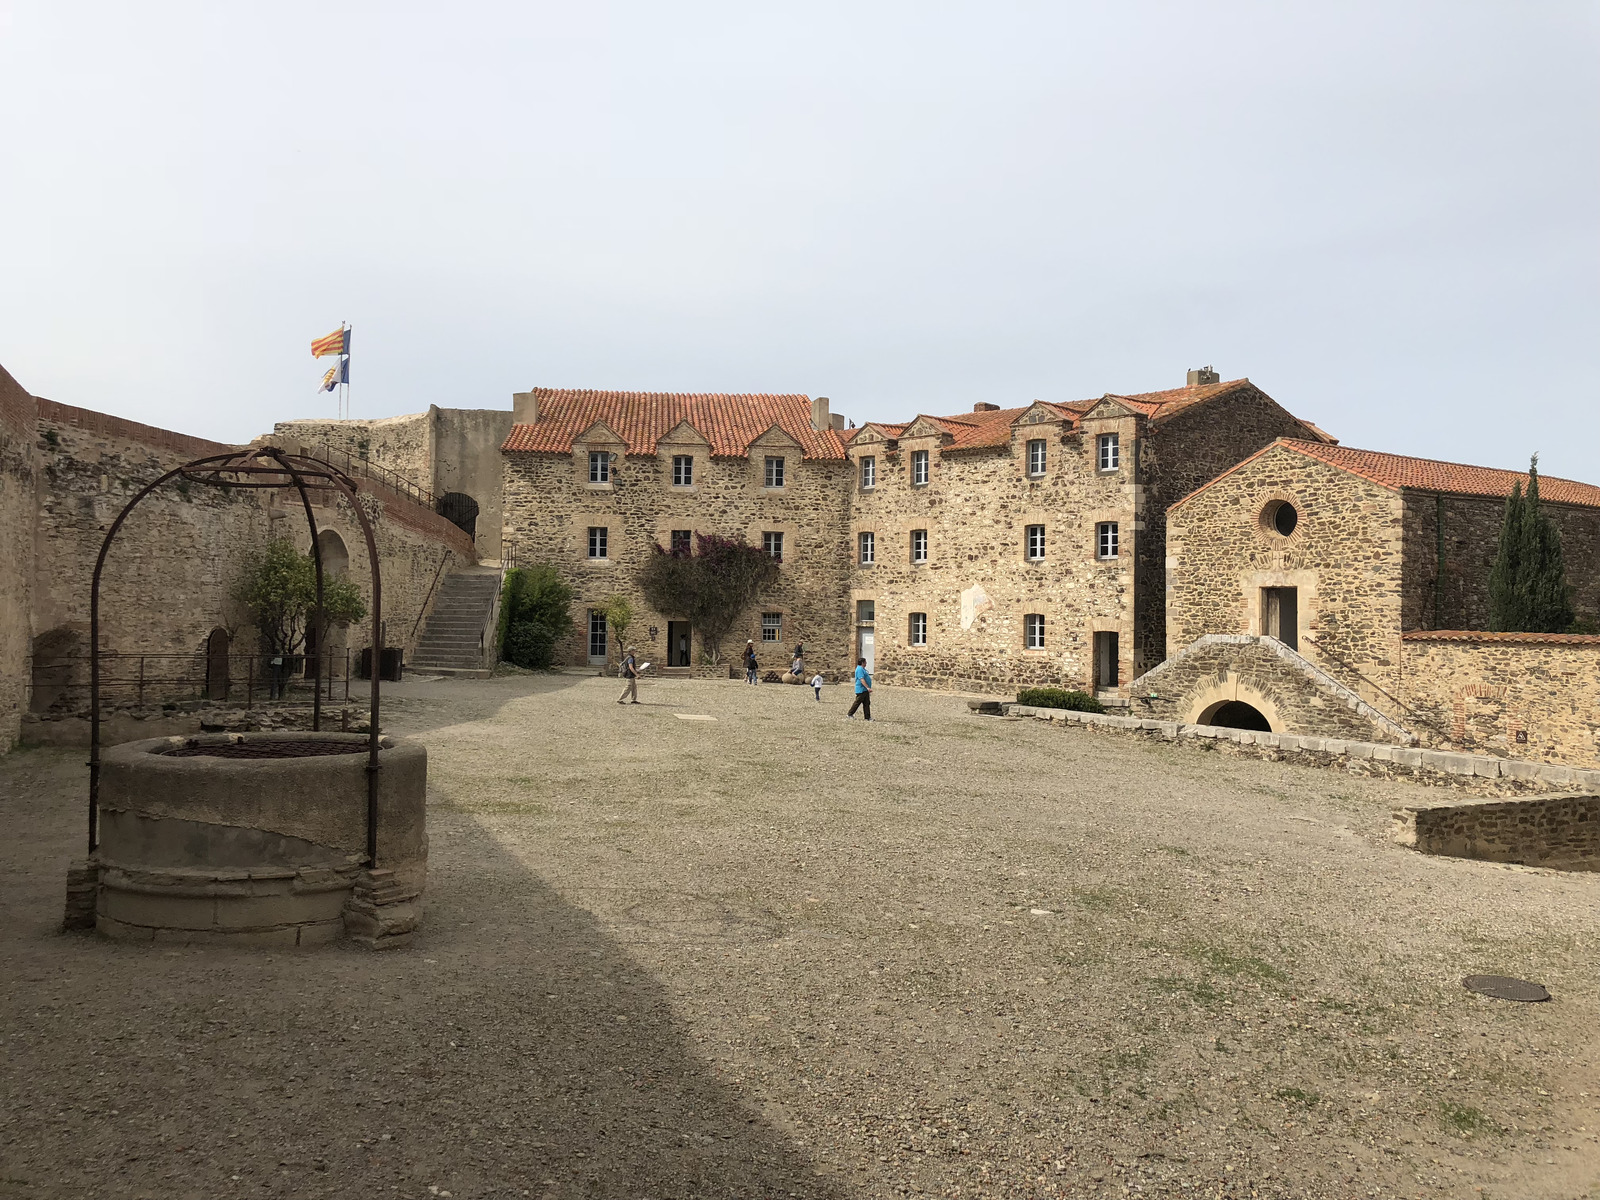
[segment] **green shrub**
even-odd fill
[[[574,592],[554,567],[546,564],[536,564],[530,567],[508,571],[504,580],[500,616],[501,658],[518,666],[533,669],[544,669],[552,666],[555,649],[574,627],[570,609]]]
[[[510,626],[502,644],[502,657],[516,666],[528,669],[548,669],[552,665],[557,638],[547,625],[533,621],[517,621]]]
[[[1038,687],[1020,690],[1016,702],[1021,705],[1052,708],[1103,714],[1104,706],[1096,699],[1087,693],[1051,687]]]

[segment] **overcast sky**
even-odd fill
[[[529,386],[809,392],[858,421],[1175,387],[1195,365],[1243,376],[1350,445],[1519,468],[1536,449],[1549,473],[1600,481],[1600,11],[1592,2],[1338,2],[701,4],[0,2],[0,361],[33,393],[223,440],[243,441],[285,418],[334,414],[307,344],[347,320],[354,326],[353,413],[384,416],[439,406],[500,408]]]

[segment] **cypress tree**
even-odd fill
[[[1492,631],[1522,632],[1566,632],[1574,620],[1565,576],[1559,529],[1540,509],[1536,454],[1531,461],[1526,497],[1518,480],[1506,503],[1497,557],[1490,576],[1490,627]]]

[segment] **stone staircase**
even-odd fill
[[[497,569],[470,569],[445,575],[414,655],[405,665],[420,674],[445,675],[474,678],[488,678],[490,671],[480,639],[485,633],[500,585],[500,574]]]

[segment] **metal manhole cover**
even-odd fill
[[[1547,989],[1538,984],[1516,978],[1494,975],[1471,975],[1463,978],[1462,983],[1468,990],[1494,998],[1524,1002],[1539,1002],[1551,1000],[1551,996]]]

